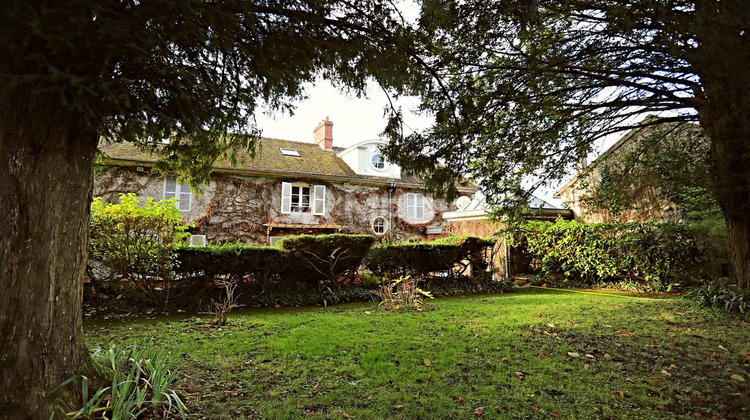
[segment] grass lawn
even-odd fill
[[[716,318],[681,299],[648,299],[536,289],[526,289],[510,294],[437,299],[428,302],[428,311],[411,313],[387,313],[365,304],[334,308],[286,308],[232,313],[228,326],[216,328],[197,318],[86,324],[86,338],[90,349],[151,339],[160,343],[178,343],[191,357],[185,357],[184,376],[178,388],[194,418],[354,418],[358,419],[535,418],[750,418],[750,324],[733,318]]]

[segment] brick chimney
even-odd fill
[[[315,144],[319,145],[322,149],[333,150],[333,135],[332,133],[333,123],[327,116],[325,120],[321,121],[318,125],[314,130],[314,140]]]

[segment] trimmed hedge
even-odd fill
[[[281,249],[268,247],[257,247],[238,244],[227,245],[199,247],[187,247],[174,249],[177,255],[178,266],[174,270],[176,274],[188,277],[203,277],[212,279],[219,275],[225,275],[243,278],[248,277],[260,281],[265,281],[285,275],[289,267],[289,253]]]
[[[495,240],[475,237],[447,237],[428,243],[413,243],[389,244],[373,247],[364,262],[367,269],[380,276],[414,275],[423,276],[433,272],[438,272],[450,270],[459,262],[467,259],[476,266],[485,267],[489,263],[484,260],[483,250],[495,244]]]
[[[357,271],[363,260],[376,240],[374,236],[366,235],[327,234],[329,235],[302,235],[286,237],[277,245],[283,248],[289,255],[290,275],[300,280],[307,281],[324,279],[333,283],[341,277],[352,277]]]
[[[708,235],[704,228],[698,225],[686,223],[632,223],[584,224],[574,221],[559,220],[554,223],[530,221],[523,224],[515,235],[515,242],[523,244],[532,258],[532,264],[537,266],[544,275],[562,274],[567,282],[592,285],[598,281],[622,279],[665,286],[670,283],[683,281],[695,276],[701,265],[705,264],[711,247],[707,241]]]

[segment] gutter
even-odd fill
[[[335,175],[325,175],[293,172],[281,171],[259,171],[221,167],[216,167],[212,170],[217,173],[276,178],[283,179],[290,179],[303,177],[307,179],[318,180],[337,180],[357,184],[375,186],[386,186],[395,185],[395,187],[403,187],[419,189],[424,189],[424,184],[399,181],[392,179],[382,181],[364,178]],[[105,165],[116,166],[153,166],[154,161],[133,159],[107,158]],[[479,190],[465,187],[457,187],[458,191],[464,193],[473,193]]]

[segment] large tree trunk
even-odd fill
[[[728,231],[732,269],[737,284],[746,289],[750,288],[750,81],[747,70],[750,65],[750,38],[747,34],[750,11],[747,6],[747,0],[731,0],[719,2],[711,1],[696,2],[695,27],[699,46],[690,52],[692,64],[700,78],[700,87],[696,104],[701,125],[711,139],[711,156],[716,185],[715,190],[719,204],[724,214]]]
[[[746,289],[750,288],[750,108],[747,104],[750,100],[750,88],[731,79],[708,80],[704,77],[708,102],[700,111],[701,124],[711,138],[711,156],[716,185],[715,192],[726,221],[728,232],[732,270],[737,284]]]
[[[711,145],[712,157],[717,186],[716,191],[719,204],[725,217],[730,248],[730,258],[736,283],[741,287],[746,289],[750,288],[750,128],[747,123],[741,123],[749,116],[740,116],[734,121],[725,120],[715,125],[714,121],[704,124],[711,138]]]
[[[89,205],[93,182],[92,169],[98,134],[82,117],[58,116],[55,99],[0,85],[0,343],[0,417],[47,419],[54,404],[44,397],[50,389],[88,365],[88,358],[83,339],[82,322],[82,280],[87,254]]]

